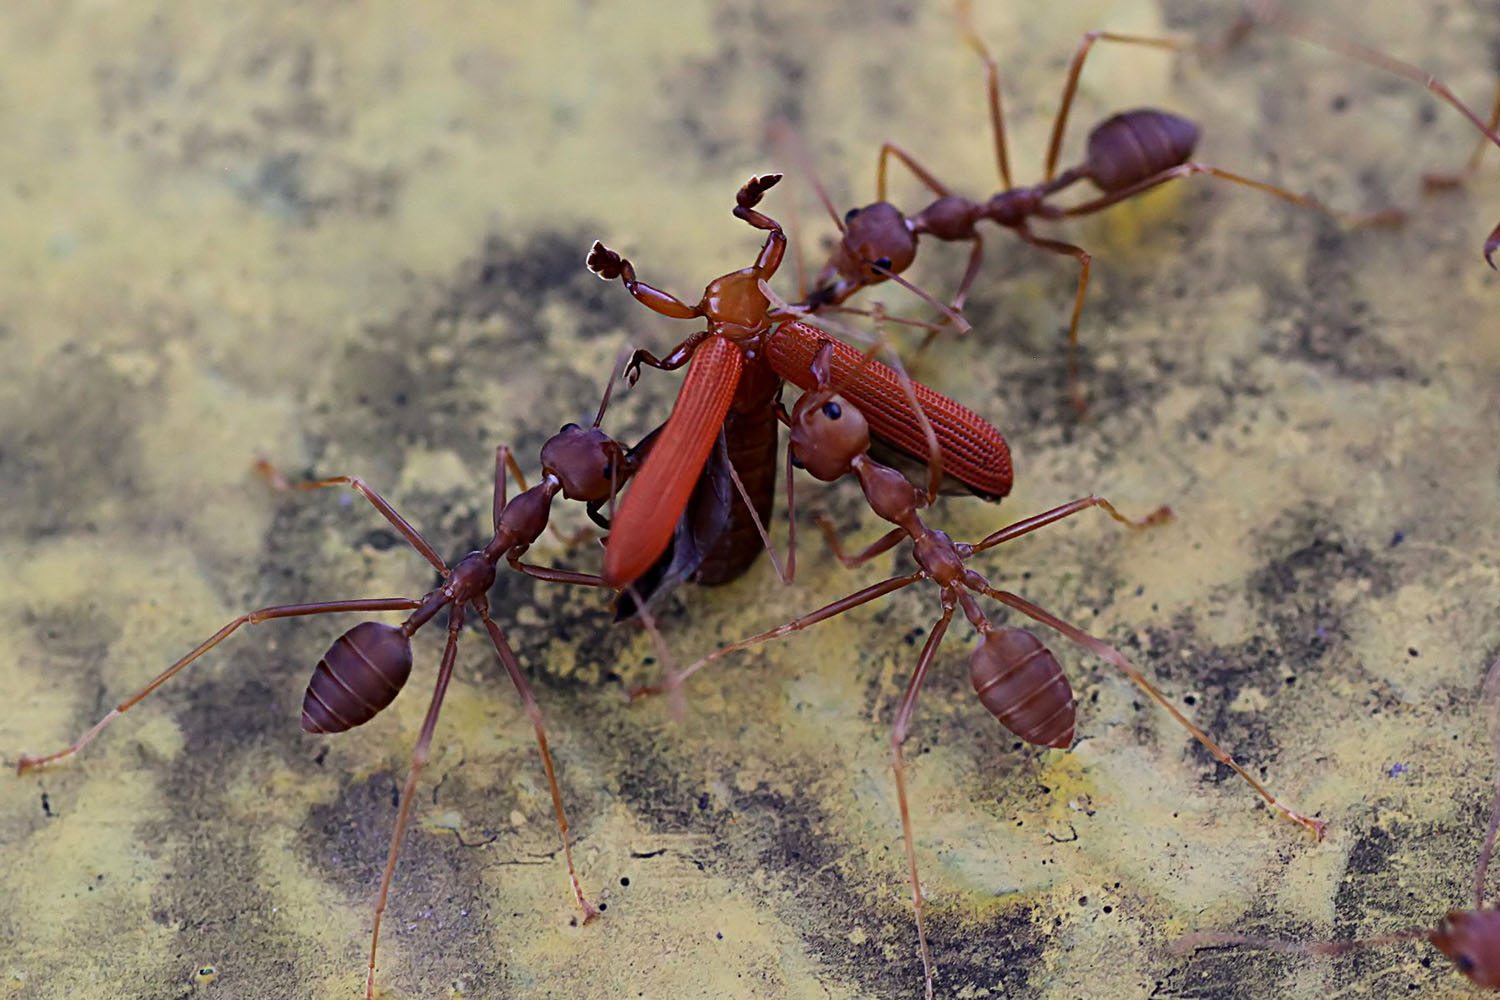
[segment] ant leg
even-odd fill
[[[1500,122],[1500,89],[1497,89],[1495,104],[1487,125],[1444,84],[1435,77],[1416,66],[1324,31],[1310,22],[1286,13],[1267,0],[1254,0],[1252,13],[1257,20],[1270,23],[1282,31],[1322,46],[1330,50],[1417,82],[1454,108],[1474,125],[1486,140],[1500,147],[1500,135],[1495,134]],[[1495,269],[1494,254],[1500,247],[1500,224],[1487,237],[1483,248],[1484,258]],[[1458,177],[1466,177],[1476,170],[1483,144],[1482,140],[1466,170]],[[1423,179],[1429,187],[1444,186],[1452,177],[1429,175]]]
[[[356,476],[338,476],[314,481],[288,482],[266,459],[258,459],[254,465],[255,471],[265,477],[273,488],[282,491],[301,491],[346,485],[369,501],[406,540],[417,551],[445,577],[449,574],[450,570],[433,548],[398,512],[362,479]]]
[[[610,281],[618,277],[636,300],[661,315],[677,319],[690,319],[700,317],[704,314],[700,306],[691,306],[669,293],[637,280],[634,268],[630,261],[606,247],[599,241],[595,241],[586,259],[588,269],[603,280]]]
[[[248,612],[234,619],[165,670],[149,683],[112,709],[107,715],[65,749],[42,757],[21,756],[16,764],[18,774],[44,767],[76,754],[95,738],[107,725],[146,697],[188,665],[217,645],[242,626],[281,618],[349,612],[392,611],[414,610],[422,605],[421,599],[388,598],[275,606]]]
[[[1010,189],[1014,187],[1009,169],[1002,108],[998,83],[998,73],[996,63],[974,27],[972,16],[972,0],[961,0],[957,9],[957,16],[966,41],[976,52],[985,68],[987,80],[987,89],[998,169],[1004,189]]]
[[[1091,255],[1080,247],[1065,242],[1039,237],[1022,225],[1013,229],[1021,239],[1033,246],[1056,253],[1074,257],[1081,266],[1068,332],[1068,381],[1070,401],[1080,416],[1086,411],[1088,405],[1079,384],[1077,359],[1078,329],[1091,267]]]
[[[818,514],[817,521],[831,552],[846,568],[854,568],[891,549],[908,535],[906,530],[899,527],[892,529],[880,538],[853,555],[847,555],[843,550],[837,528],[826,514]]]
[[[1058,112],[1055,119],[1046,157],[1043,184],[1050,183],[1056,174],[1056,166],[1063,134],[1075,94],[1084,61],[1095,42],[1102,40],[1169,50],[1182,50],[1197,47],[1191,40],[1121,34],[1095,30],[1085,34],[1070,63]]]
[[[891,315],[885,311],[883,307],[867,309],[837,305],[819,306],[819,319],[825,314],[835,312],[875,319],[899,325],[928,330],[923,346],[936,334],[950,325],[946,317],[940,321],[930,321]],[[851,286],[850,292],[858,291],[861,286]]]
[[[1089,495],[1013,523],[996,531],[979,542],[961,547],[961,554],[965,556],[985,550],[1046,526],[1090,508],[1099,507],[1115,520],[1137,531],[1164,522],[1173,516],[1172,510],[1164,505],[1138,519],[1131,519],[1122,514],[1104,497],[1097,495]]]
[[[1371,213],[1351,213],[1334,209],[1311,197],[1297,194],[1287,189],[1204,164],[1190,161],[1160,172],[1133,184],[1047,216],[1054,218],[1076,217],[1096,212],[1174,179],[1203,174],[1252,188],[1299,206],[1325,215],[1353,228],[1398,225],[1405,221],[1405,210],[1394,207]]]
[[[586,525],[581,526],[570,534],[557,527],[555,523],[549,521],[548,530],[564,547],[566,551],[570,552],[586,542],[593,540],[599,536],[591,528]]]
[[[1461,182],[1476,172],[1486,140],[1500,147],[1500,135],[1495,134],[1500,125],[1500,88],[1496,93],[1495,103],[1487,125],[1444,84],[1431,74],[1412,64],[1334,34],[1309,21],[1287,12],[1267,0],[1253,0],[1250,4],[1252,17],[1285,33],[1312,43],[1339,54],[1406,78],[1422,85],[1470,121],[1482,135],[1479,145],[1461,173],[1450,175],[1428,175],[1423,179],[1429,187],[1442,187]]]
[[[745,505],[754,526],[761,539],[774,570],[783,584],[788,584],[792,582],[795,566],[795,534],[790,537],[788,556],[784,567],[776,552],[768,532],[758,512],[732,461],[725,463],[731,480],[739,498]],[[795,532],[791,526],[794,513],[791,507],[791,494],[789,489],[788,504],[789,532]],[[791,479],[789,466],[787,472],[789,487]]]
[[[592,587],[607,587],[608,585],[597,575],[520,562],[518,554],[513,553],[507,556],[507,561],[512,569],[539,580],[547,582],[562,583]]]
[[[717,660],[750,646],[799,631],[858,606],[910,585],[924,578],[923,574],[919,571],[908,575],[894,577],[867,587],[803,616],[799,617],[774,628],[720,648],[706,655],[680,672],[669,677],[662,685],[637,688],[630,692],[631,700],[676,689],[692,675]]]
[[[1369,947],[1379,947],[1403,941],[1426,939],[1430,933],[1429,929],[1416,928],[1365,939],[1338,941],[1291,941],[1260,936],[1211,931],[1188,933],[1168,943],[1168,949],[1175,954],[1188,954],[1200,948],[1228,945],[1243,945],[1290,954],[1313,955],[1339,955]]]
[[[877,170],[876,201],[886,202],[887,159],[893,156],[901,162],[927,187],[940,197],[948,197],[952,191],[915,160],[913,156],[894,143],[884,142],[878,155]]]
[[[982,261],[983,247],[983,238],[976,233],[972,240],[972,246],[966,269],[962,280],[950,306],[954,313],[961,313],[972,286],[978,275]]]
[[[923,920],[924,903],[920,888],[913,832],[907,796],[902,749],[918,691],[929,670],[937,649],[950,623],[956,607],[954,594],[945,587],[942,599],[943,612],[930,631],[897,712],[890,737],[891,753],[911,886],[913,908],[923,966],[926,998],[932,1000],[934,971]]]
[[[1428,172],[1423,175],[1423,183],[1429,189],[1437,189],[1462,185],[1468,182],[1478,170],[1485,151],[1491,143],[1490,136],[1482,134],[1477,141],[1474,149],[1464,166],[1458,171],[1450,173]],[[1500,87],[1497,87],[1495,100],[1486,125],[1489,133],[1500,131]]]
[[[569,880],[583,914],[585,925],[601,912],[584,897],[572,859],[568,824],[560,793],[539,707],[514,653],[501,630],[489,615],[487,600],[481,596],[477,601],[471,602],[478,612],[533,724],[538,747],[551,792]]]
[[[398,812],[375,909],[366,988],[366,1000],[373,1000],[377,950],[381,923],[400,847],[404,839],[418,777],[427,760],[431,740],[456,659],[457,644],[464,620],[463,606],[455,602],[450,611],[446,641],[433,694],[411,758],[408,775],[400,797]]]
[[[1271,807],[1286,818],[1306,828],[1321,841],[1326,826],[1325,822],[1307,817],[1282,804],[1266,787],[1240,765],[1202,730],[1196,726],[1168,700],[1133,666],[1116,649],[1072,624],[1060,619],[1038,606],[1013,593],[992,588],[973,573],[967,583],[988,596],[1056,630],[1074,642],[1115,665],[1184,727],[1219,761],[1229,767],[1246,780]]]

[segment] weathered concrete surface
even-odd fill
[[[495,443],[516,446],[529,472],[539,443],[561,423],[589,412],[622,339],[663,347],[692,328],[652,316],[581,268],[591,238],[632,256],[645,277],[690,296],[715,274],[744,265],[759,241],[729,215],[734,190],[753,171],[794,172],[766,205],[816,246],[829,230],[793,164],[769,150],[765,127],[778,116],[805,135],[824,179],[842,206],[869,199],[877,144],[888,137],[977,195],[996,186],[979,72],[947,12],[894,5],[17,4],[0,21],[0,755],[61,745],[239,610],[280,602],[420,592],[432,577],[364,504],[329,495],[272,495],[249,471],[258,454],[293,472],[359,473],[383,490],[444,552],[481,540]],[[1497,654],[1497,282],[1478,245],[1500,212],[1494,161],[1472,191],[1418,200],[1421,169],[1456,163],[1471,135],[1416,88],[1274,37],[1255,41],[1211,66],[1128,49],[1091,56],[1065,157],[1109,110],[1155,103],[1202,120],[1202,160],[1365,209],[1414,201],[1421,213],[1401,232],[1355,232],[1240,189],[1201,180],[1056,230],[1096,254],[1083,329],[1085,385],[1095,400],[1081,424],[1065,401],[1060,335],[1076,269],[996,235],[972,302],[974,337],[944,343],[917,372],[1006,429],[1018,459],[1016,494],[999,508],[949,501],[932,518],[961,538],[1095,489],[1137,512],[1169,501],[1180,520],[1138,538],[1089,515],[995,553],[982,566],[1009,585],[1117,643],[1288,801],[1330,823],[1322,845],[1274,818],[1108,666],[1055,641],[1082,702],[1072,753],[1017,749],[972,698],[963,665],[968,637],[957,627],[924,693],[909,750],[930,928],[944,997],[1466,996],[1466,987],[1426,946],[1300,960],[1235,950],[1179,958],[1169,938],[1192,929],[1239,927],[1286,935],[1370,934],[1430,922],[1467,897],[1495,770],[1483,724],[1470,714],[1484,667]],[[887,725],[922,632],[937,613],[932,592],[911,592],[701,676],[677,724],[663,705],[625,706],[623,685],[652,677],[652,647],[639,634],[612,629],[598,596],[504,577],[493,595],[538,690],[576,832],[580,872],[605,919],[578,928],[527,723],[482,636],[467,637],[393,895],[378,980],[384,997],[913,997],[920,983],[886,744]],[[423,711],[438,644],[420,640],[413,687],[383,718],[333,740],[303,736],[297,702],[312,664],[349,620],[269,624],[236,637],[108,730],[79,760],[0,784],[0,994],[31,997],[357,996],[395,795]],[[981,10],[979,27],[1000,58],[1014,162],[1022,179],[1037,172],[1067,57],[1088,27],[1214,34],[1233,5],[1059,4]],[[672,648],[686,657],[835,597],[887,570],[848,574],[806,547],[797,586],[783,590],[764,568],[720,591],[686,591],[664,617]],[[1364,37],[1440,73],[1477,106],[1488,100],[1499,33],[1493,1],[1444,11],[1336,5]],[[658,377],[624,396],[610,419],[625,437],[666,412],[675,383]],[[872,538],[877,528],[847,485],[803,494]],[[954,287],[963,249],[931,248],[915,274],[939,295]],[[591,550],[541,558],[589,566]]]

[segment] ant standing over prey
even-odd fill
[[[392,703],[408,679],[413,664],[411,636],[439,617],[446,627],[446,640],[429,706],[413,750],[374,912],[365,996],[373,999],[380,926],[420,773],[426,762],[438,717],[455,665],[459,638],[468,614],[481,620],[531,720],[550,791],[569,882],[586,924],[601,912],[585,897],[574,868],[568,825],[539,706],[501,627],[492,619],[487,595],[501,563],[541,581],[607,588],[600,576],[525,563],[522,557],[548,527],[553,500],[559,495],[588,504],[592,513],[612,498],[635,470],[633,457],[600,429],[615,379],[611,376],[592,426],[566,425],[541,448],[542,479],[529,489],[508,445],[496,450],[493,502],[493,537],[482,548],[466,554],[451,568],[413,526],[361,478],[347,475],[290,484],[264,460],[255,467],[278,489],[299,491],[346,486],[366,499],[442,578],[440,585],[422,596],[344,600],[265,607],[236,617],[116,707],[68,747],[42,757],[21,756],[17,773],[43,768],[77,754],[116,719],[243,626],[284,618],[354,612],[411,612],[399,626],[364,620],[340,636],[317,663],[302,701],[301,727],[308,734],[336,734],[366,723]],[[514,475],[524,491],[507,500],[507,474]]]

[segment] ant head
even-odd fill
[[[1490,988],[1500,987],[1500,911],[1489,909],[1453,911],[1446,916],[1436,929],[1427,934],[1430,942],[1452,961],[1462,974],[1481,987]]]
[[[542,446],[540,458],[544,474],[556,476],[561,483],[563,495],[571,501],[598,501],[607,499],[627,478],[626,458],[620,445],[595,426],[585,428],[570,422]]]
[[[916,258],[917,238],[912,232],[905,216],[894,206],[887,202],[877,202],[859,209],[852,209],[844,218],[844,233],[836,254],[840,258],[838,270],[847,277],[867,285],[886,281],[889,275],[904,272]]]
[[[793,462],[821,481],[830,482],[849,472],[854,459],[868,450],[870,446],[868,425],[862,413],[837,394],[824,390],[814,390],[803,395],[795,405],[791,421],[790,446]]]

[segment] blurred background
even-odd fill
[[[709,279],[750,262],[761,240],[728,212],[752,172],[788,171],[766,202],[815,265],[833,231],[799,162],[772,147],[767,127],[790,122],[840,210],[872,200],[878,144],[899,141],[949,184],[977,198],[998,188],[981,69],[946,5],[671,2],[628,11],[590,3],[59,4],[9,9],[0,20],[0,556],[1,757],[56,750],[229,618],[265,604],[425,592],[433,575],[365,503],[337,493],[275,494],[250,469],[261,455],[293,475],[363,475],[448,555],[487,539],[494,446],[510,442],[530,476],[539,446],[564,421],[590,419],[620,343],[668,349],[696,327],[656,317],[582,267],[593,238],[633,258],[643,278],[693,300]],[[977,703],[965,674],[972,634],[956,624],[921,696],[908,749],[913,812],[941,996],[1021,998],[1467,996],[1469,987],[1425,943],[1319,960],[1234,950],[1172,955],[1168,940],[1203,928],[1339,938],[1427,925],[1467,902],[1497,767],[1475,694],[1497,648],[1497,280],[1478,252],[1500,211],[1494,152],[1471,190],[1423,197],[1419,175],[1463,162],[1475,133],[1417,85],[1264,33],[1212,60],[1101,44],[1085,69],[1061,160],[1076,163],[1090,125],[1126,107],[1162,106],[1203,125],[1198,159],[1361,211],[1407,205],[1405,229],[1355,231],[1233,185],[1196,177],[1075,224],[1036,228],[1095,254],[1081,330],[1084,419],[1067,402],[1064,333],[1078,269],[995,230],[967,312],[975,331],[910,357],[913,373],[988,417],[1011,441],[1018,483],[1003,505],[945,500],[929,521],[963,539],[1092,491],[1137,514],[1169,502],[1179,519],[1140,536],[1087,514],[976,559],[983,573],[1115,643],[1289,804],[1329,822],[1324,843],[1279,820],[1113,668],[1055,639],[1079,700],[1078,744],[1068,753],[1019,747]],[[938,607],[935,589],[918,587],[695,677],[681,722],[662,703],[625,704],[624,689],[657,676],[656,650],[591,593],[503,574],[491,597],[546,714],[584,887],[607,912],[578,927],[529,724],[483,635],[467,635],[399,866],[381,945],[382,997],[912,997],[921,980],[888,753],[889,719]],[[410,690],[369,726],[332,739],[301,734],[297,706],[313,664],[352,617],[273,622],[235,636],[61,767],[0,782],[0,995],[342,997],[359,995],[378,876],[442,639],[423,633]],[[1086,29],[1215,38],[1238,17],[1236,4],[978,4],[977,29],[998,59],[1016,179],[1037,180],[1068,60]],[[734,586],[681,591],[660,615],[668,644],[685,661],[889,574],[893,558],[845,572],[807,532],[796,585],[783,588],[763,562]],[[1335,2],[1320,17],[1436,73],[1483,114],[1500,70],[1500,5]],[[678,380],[650,372],[612,407],[606,427],[631,440],[665,417]],[[823,508],[861,541],[882,531],[850,483],[802,489],[801,516]],[[967,248],[927,244],[910,276],[944,299],[957,287]],[[593,570],[598,552],[542,540],[538,560]],[[925,192],[899,174],[892,200],[915,209]],[[882,288],[894,313],[925,308]]]

